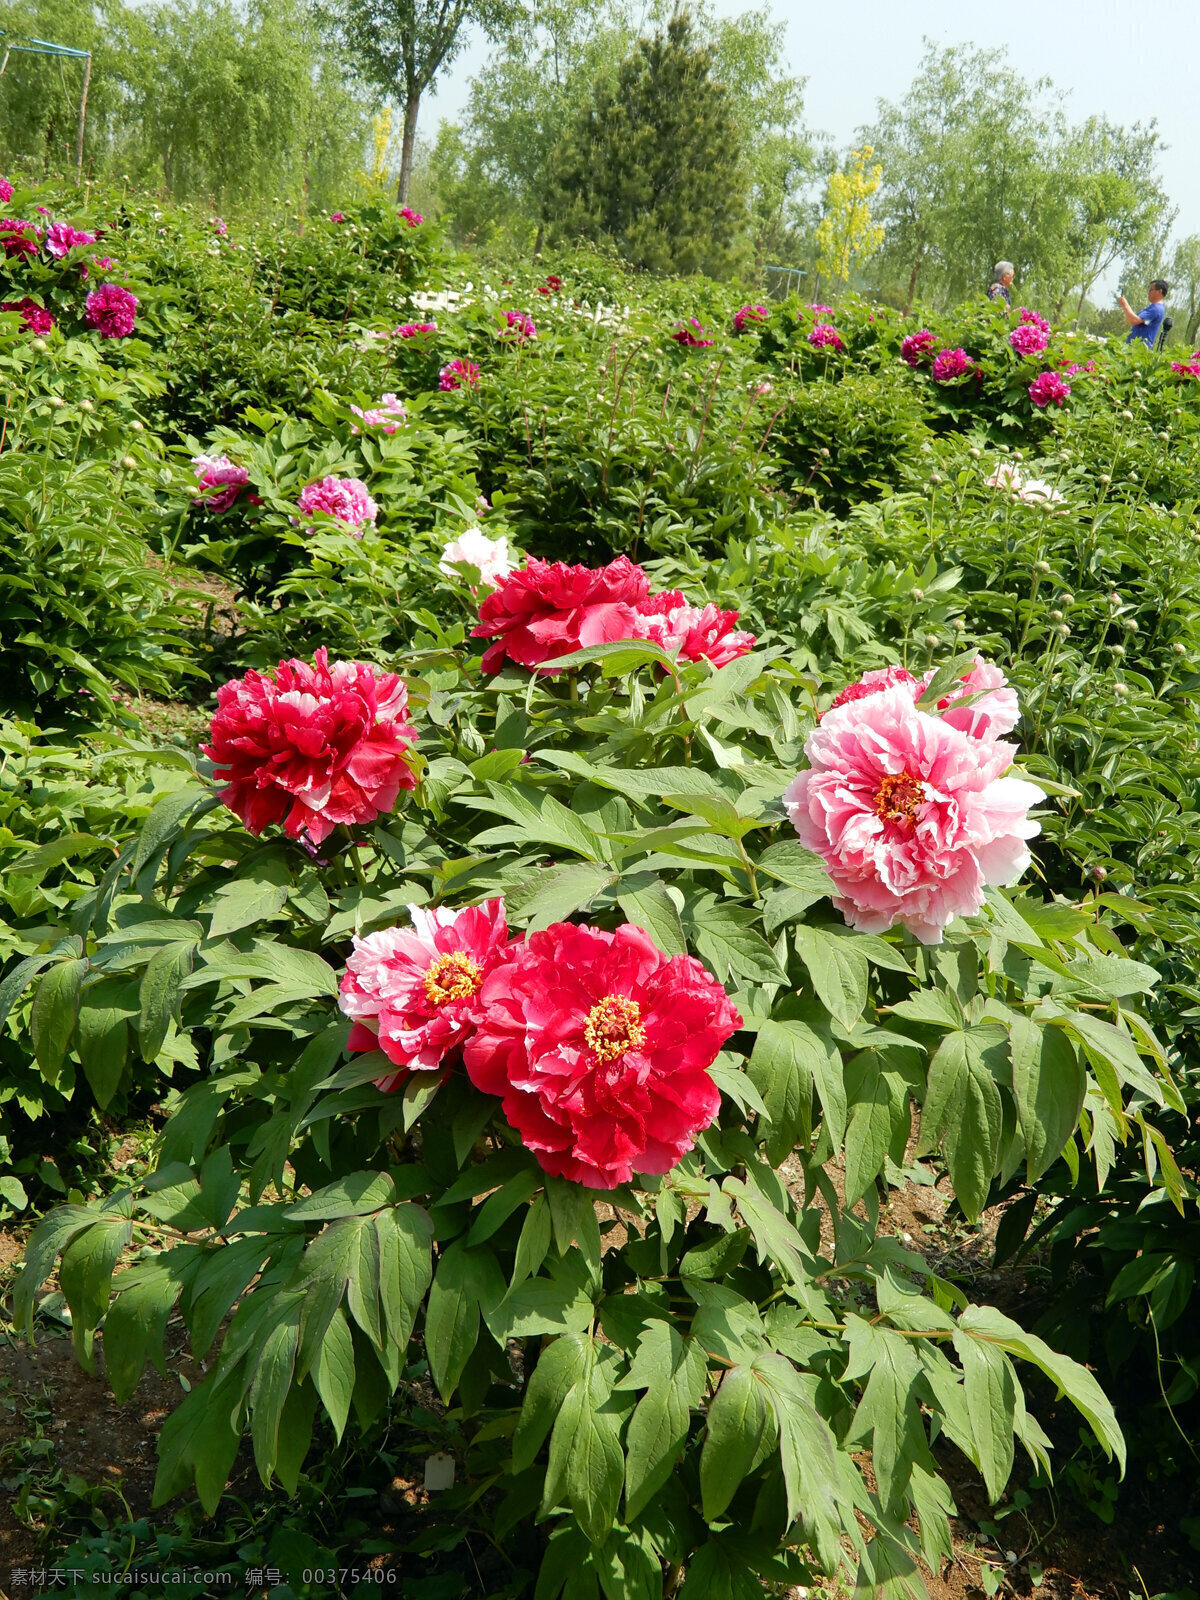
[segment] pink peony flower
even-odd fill
[[[685,323],[678,324],[670,337],[681,346],[697,348],[713,346],[715,341],[706,335],[706,328],[693,316]]]
[[[47,252],[58,258],[63,258],[74,248],[96,242],[96,235],[78,230],[63,222],[51,223],[46,232],[44,241]]]
[[[1200,350],[1196,350],[1191,363],[1173,361],[1170,366],[1173,371],[1189,377],[1200,377]],[[1077,371],[1079,368],[1071,368],[1071,372]]]
[[[974,365],[973,361],[962,348],[941,349],[933,359],[931,371],[934,382],[947,383],[960,379],[967,374]]]
[[[843,688],[832,701],[827,712],[818,714],[818,722],[828,713],[843,706],[882,692],[900,684],[911,689],[915,698],[919,698],[922,687],[921,681],[901,666],[893,665],[885,668],[867,671],[859,680]]]
[[[0,177],[0,203],[7,203],[11,198],[14,191],[12,183],[5,177]]]
[[[741,334],[749,326],[764,324],[769,318],[768,308],[761,304],[744,304],[735,314],[733,320],[734,333]]]
[[[459,564],[466,564],[477,569],[483,582],[495,588],[514,571],[515,565],[509,557],[507,538],[491,539],[477,527],[469,527],[445,546],[439,569],[444,575],[462,577]]]
[[[100,333],[101,338],[120,338],[128,335],[134,330],[138,300],[130,291],[116,284],[105,284],[87,294],[85,305],[85,314],[87,322]]]
[[[0,305],[0,310],[19,313],[28,331],[36,335],[43,335],[49,332],[57,325],[55,317],[48,309],[37,304],[27,296],[16,302],[5,302]]]
[[[400,325],[394,329],[392,337],[407,340],[425,334],[436,333],[438,329],[436,322],[410,323]]]
[[[537,338],[537,331],[533,320],[527,313],[514,310],[507,310],[503,313],[507,327],[498,330],[498,336],[502,338],[510,338],[520,342]]]
[[[468,1076],[481,1091],[501,1097],[504,1115],[546,1172],[598,1189],[612,1189],[639,1174],[661,1174],[675,1166],[719,1113],[720,1095],[707,1070],[742,1019],[719,984],[697,959],[687,956],[666,957],[642,930],[627,924],[611,932],[559,922],[528,937],[484,981],[481,996],[487,1014],[463,1046]]]
[[[530,558],[525,567],[512,572],[484,601],[471,637],[496,639],[483,655],[481,665],[484,673],[498,672],[506,659],[530,668],[582,648],[634,637],[637,614],[634,608],[648,595],[648,583],[644,570],[623,555],[600,569]]]
[[[818,303],[808,304],[807,309],[816,316],[829,316],[833,315],[833,308],[827,305]]]
[[[757,636],[747,632],[733,630],[739,614],[735,611],[723,611],[711,602],[699,607],[691,605],[680,591],[669,591],[651,596],[638,603],[634,637],[651,640],[683,661],[709,660],[718,668],[753,649]]]
[[[456,912],[446,908],[424,909],[410,904],[411,929],[394,928],[355,938],[338,998],[341,1010],[355,1021],[347,1045],[352,1052],[380,1049],[402,1070],[374,1080],[385,1092],[398,1088],[414,1070],[434,1070],[455,1054],[485,1018],[480,992],[484,981],[504,956],[509,940],[503,899],[494,899]]]
[[[191,461],[202,493],[191,503],[195,506],[203,506],[213,513],[223,513],[232,507],[249,480],[248,471],[223,455],[199,455]]]
[[[1058,373],[1048,370],[1039,374],[1029,386],[1029,396],[1035,407],[1044,408],[1052,403],[1060,408],[1070,395],[1071,388]]]
[[[400,218],[407,222],[409,227],[416,227],[423,223],[423,215],[406,206],[401,208],[398,214]]]
[[[366,427],[381,427],[386,434],[393,435],[407,419],[407,412],[404,405],[394,393],[384,393],[378,407],[364,410],[354,405],[350,405],[350,410],[360,418]],[[356,424],[351,427],[352,434],[357,435],[360,431]]]
[[[900,922],[925,944],[941,943],[943,929],[954,917],[979,912],[987,885],[1015,883],[1030,861],[1026,842],[1041,830],[1026,813],[1046,796],[1034,783],[1003,775],[1011,764],[1016,746],[972,735],[947,720],[916,709],[911,685],[902,683],[830,711],[809,737],[804,750],[810,764],[785,790],[784,806],[803,844],[822,858],[838,891],[833,903],[859,932],[881,933]]]
[[[31,222],[21,219],[0,218],[0,241],[3,245],[6,258],[36,255],[43,231]]]
[[[273,675],[250,669],[243,678],[222,684],[208,744],[201,749],[214,763],[216,780],[225,784],[220,798],[256,836],[269,824],[282,822],[289,838],[306,833],[313,844],[320,844],[338,824],[365,825],[393,807],[401,789],[414,789],[417,779],[406,757],[417,735],[407,717],[407,689],[402,679],[357,662],[329,663],[323,646],[311,666],[299,660],[281,661]]]
[[[827,348],[842,352],[845,348],[844,342],[838,332],[831,324],[823,323],[817,323],[807,336],[809,344],[818,348]]]
[[[480,367],[464,359],[456,359],[442,368],[439,375],[439,389],[447,392],[459,389],[464,387],[474,389],[479,386],[481,376]]]
[[[900,352],[901,359],[911,367],[915,368],[933,353],[937,342],[934,334],[929,329],[923,329],[908,335],[901,341]]]
[[[216,233],[222,237],[226,236],[228,232],[228,227],[226,222],[222,219],[218,217],[210,218],[210,224]]]
[[[318,481],[308,484],[300,493],[298,503],[301,514],[310,517],[322,513],[345,524],[353,536],[361,538],[367,524],[374,526],[379,509],[361,480],[330,475]]]
[[[1008,341],[1015,352],[1022,356],[1038,354],[1047,348],[1049,341],[1049,333],[1041,328],[1027,322],[1023,322],[1011,330]]]
[[[346,219],[346,214],[342,212],[339,211],[331,213],[330,220],[335,223],[343,223]]]
[[[986,486],[1019,494],[1023,481],[1021,472],[1013,463],[1001,462],[996,467],[990,476],[984,480]]]
[[[1035,327],[1048,336],[1051,332],[1051,324],[1037,312],[1025,307],[1019,307],[1018,312],[1019,323]]]

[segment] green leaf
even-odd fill
[[[821,928],[801,925],[792,930],[797,952],[807,969],[815,992],[834,1019],[847,1029],[851,1029],[866,1007],[869,970],[865,955],[850,940],[834,936]]]
[[[597,895],[616,881],[616,874],[610,867],[591,862],[582,862],[559,867],[548,871],[543,868],[538,877],[538,889],[520,904],[519,915],[528,932],[539,931],[587,907]]]
[[[1015,1015],[1010,1028],[1010,1047],[1017,1114],[1025,1140],[1028,1183],[1033,1184],[1051,1166],[1078,1125],[1087,1087],[1086,1072],[1074,1046],[1062,1028],[1042,1024],[1022,1015]]]
[[[513,1471],[518,1474],[531,1466],[549,1433],[567,1395],[587,1370],[588,1358],[583,1335],[577,1332],[563,1335],[543,1345],[527,1387],[513,1439],[512,1451]]]
[[[805,1023],[798,1021],[767,1021],[759,1031],[746,1069],[749,1077],[762,1096],[770,1125],[765,1144],[767,1159],[774,1166],[780,1165],[799,1142],[808,1147],[811,1139],[813,1079],[811,1056],[823,1048],[819,1039]]]
[[[163,1344],[168,1318],[183,1288],[185,1266],[199,1257],[198,1245],[176,1246],[157,1261],[137,1265],[118,1275],[113,1285],[114,1297],[104,1319],[104,1347],[106,1374],[117,1401],[125,1403],[138,1386],[148,1354],[162,1371],[164,1367]]]
[[[101,1109],[107,1107],[119,1086],[128,1058],[129,1020],[137,1014],[133,1006],[124,1000],[126,986],[103,983],[85,992],[77,1020],[77,1048],[86,1078]]]
[[[624,1462],[619,1435],[619,1416],[607,1407],[610,1391],[591,1338],[584,1340],[585,1374],[579,1378],[568,1393],[552,1429],[542,1507],[547,1514],[558,1504],[567,1503],[592,1545],[603,1545],[613,1526],[624,1480]]]
[[[228,1378],[211,1379],[193,1389],[164,1423],[159,1438],[159,1466],[152,1499],[156,1506],[182,1492],[194,1479],[197,1495],[207,1515],[215,1515],[242,1438],[236,1422],[240,1409],[236,1384]]]
[[[662,1600],[663,1588],[662,1570],[653,1540],[645,1528],[634,1532],[618,1526],[606,1541],[602,1550],[592,1554],[604,1600]]]
[[[448,1404],[477,1341],[481,1306],[492,1307],[504,1297],[506,1285],[492,1249],[469,1249],[458,1241],[440,1255],[429,1293],[425,1324],[425,1344],[431,1372],[443,1400]]]
[[[72,1331],[77,1357],[89,1373],[93,1370],[91,1357],[92,1335],[108,1307],[113,1270],[132,1235],[132,1224],[127,1216],[115,1213],[101,1213],[94,1218],[92,1226],[74,1236],[63,1250],[59,1267],[59,1279],[63,1294],[72,1312]]]
[[[998,1163],[1003,1113],[996,1079],[988,1065],[989,1057],[996,1060],[998,1071],[1008,1036],[997,1025],[984,1025],[965,1032],[951,1033],[942,1041],[930,1065],[918,1153],[926,1153],[941,1143],[957,1198],[968,1218],[975,1221],[984,1207]]]
[[[53,950],[45,953],[32,955],[17,963],[0,984],[0,1026],[5,1021],[15,1002],[33,976],[62,953],[75,958],[82,954],[83,941],[73,936],[68,940],[61,941]]]
[[[898,1114],[905,1090],[901,1079],[887,1068],[885,1058],[872,1049],[857,1054],[846,1068],[845,1076],[849,1108],[849,1121],[845,1142],[845,1196],[847,1205],[853,1205],[865,1194],[883,1170]]]
[[[687,915],[687,931],[697,951],[709,964],[721,982],[727,982],[731,974],[752,983],[781,983],[786,976],[771,948],[754,927],[758,917],[753,910],[721,901],[707,893],[689,909]]]
[[[326,1326],[312,1371],[312,1381],[333,1425],[335,1437],[340,1442],[349,1413],[354,1388],[355,1366],[351,1330],[343,1311],[339,1306]]]
[[[254,1370],[249,1397],[252,1419],[252,1441],[256,1465],[263,1484],[269,1486],[278,1456],[280,1427],[286,1402],[291,1389],[297,1351],[301,1295],[280,1296],[279,1318],[267,1334]]]
[[[1014,1428],[1017,1406],[1017,1385],[1011,1363],[1003,1350],[971,1335],[961,1322],[952,1339],[962,1365],[967,1409],[976,1450],[976,1463],[983,1474],[990,1501],[997,1503],[1011,1475],[1014,1453]]]
[[[643,929],[660,949],[670,956],[687,953],[686,940],[677,907],[661,880],[645,872],[624,875],[616,884],[616,898],[627,921]]]
[[[422,1207],[412,1204],[402,1204],[375,1214],[372,1222],[379,1240],[379,1297],[387,1333],[395,1349],[402,1354],[406,1351],[416,1316],[429,1289],[432,1275],[431,1249],[433,1226],[430,1216]]]
[[[688,1440],[692,1408],[701,1404],[707,1371],[703,1351],[666,1322],[650,1321],[642,1335],[632,1367],[622,1385],[635,1385],[647,1391],[631,1417],[626,1436],[625,1520],[634,1521],[667,1481]]]
[[[832,895],[835,889],[826,869],[818,856],[803,847],[798,840],[782,840],[765,850],[756,862],[756,869],[800,892],[807,897],[806,905]]]
[[[362,1216],[376,1212],[393,1203],[396,1196],[395,1183],[390,1173],[361,1171],[350,1174],[318,1190],[300,1201],[286,1207],[282,1214],[287,1221],[295,1223],[331,1220],[348,1216]]]
[[[42,977],[35,992],[31,1015],[31,1030],[35,1057],[46,1081],[52,1084],[56,1082],[74,1031],[80,1003],[82,983],[89,966],[87,958],[81,957],[57,963]]]
[[[164,796],[152,807],[142,826],[132,868],[132,877],[136,879],[144,867],[164,844],[183,819],[203,801],[213,799],[208,789],[198,786],[189,786]]]
[[[843,1381],[867,1381],[852,1423],[853,1440],[872,1447],[872,1462],[884,1507],[893,1507],[907,1490],[913,1460],[924,1453],[925,1438],[917,1392],[922,1370],[911,1341],[895,1331],[873,1325],[851,1313],[846,1320],[846,1338],[850,1353]]]
[[[162,1048],[170,1022],[179,1020],[179,1005],[183,980],[191,970],[196,946],[194,940],[166,943],[154,952],[144,971],[139,990],[139,1041],[143,1060],[152,1064]]]
[[[720,1519],[757,1456],[760,1442],[769,1421],[768,1406],[755,1373],[749,1365],[734,1365],[727,1370],[708,1411],[700,1463],[701,1492],[704,1518],[711,1523]]]

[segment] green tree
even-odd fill
[[[1059,309],[1068,292],[1079,289],[1078,317],[1094,283],[1117,261],[1133,256],[1160,228],[1169,204],[1155,168],[1162,145],[1154,123],[1123,128],[1102,117],[1092,117],[1068,133],[1057,159],[1068,216],[1063,239],[1064,267]]]
[[[1192,234],[1180,240],[1175,246],[1167,279],[1172,284],[1172,298],[1185,320],[1182,339],[1190,345],[1194,342],[1200,329],[1200,235]]]
[[[1011,259],[1023,277],[1043,277],[1065,220],[1059,177],[1047,156],[1064,128],[1060,111],[1042,104],[1048,81],[1030,84],[1009,66],[1002,50],[940,49],[929,43],[917,76],[901,103],[880,102],[875,125],[860,132],[860,142],[872,144],[885,170],[877,214],[886,227],[885,257],[896,277],[907,278],[906,301],[909,306],[917,290],[948,302],[985,286],[997,258]]]
[[[829,280],[835,291],[848,281],[855,265],[873,254],[883,242],[884,230],[872,217],[872,201],[881,184],[882,168],[879,164],[869,167],[874,150],[869,144],[851,152],[845,169],[832,173],[827,183],[825,212],[817,229],[817,241],[821,252],[818,264],[820,273]]]
[[[627,260],[652,270],[727,274],[737,265],[748,225],[747,184],[731,95],[713,76],[714,51],[697,39],[690,16],[678,11],[659,34],[641,39],[620,66],[613,82],[599,85],[555,153],[547,208],[559,235],[613,240]]]
[[[364,77],[385,96],[395,98],[403,109],[404,119],[397,201],[408,200],[420,103],[441,69],[452,61],[464,44],[466,24],[475,22],[493,34],[502,26],[515,22],[522,9],[516,0],[342,0],[329,10]]]

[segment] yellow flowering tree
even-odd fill
[[[835,289],[848,281],[853,265],[873,254],[883,242],[885,228],[872,218],[871,201],[881,185],[882,165],[868,166],[874,154],[874,146],[867,145],[852,151],[845,170],[832,173],[828,181],[825,210],[817,229],[817,240],[819,248],[818,271]]]
[[[373,118],[370,146],[370,167],[359,175],[367,189],[373,191],[390,186],[390,169],[388,157],[392,131],[392,108],[388,105]]]

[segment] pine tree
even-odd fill
[[[729,275],[745,252],[748,217],[746,175],[729,92],[712,78],[713,51],[697,42],[689,16],[680,10],[657,36],[641,39],[610,82],[599,86],[557,152],[547,211],[556,236],[612,241],[629,262],[663,272]]]

